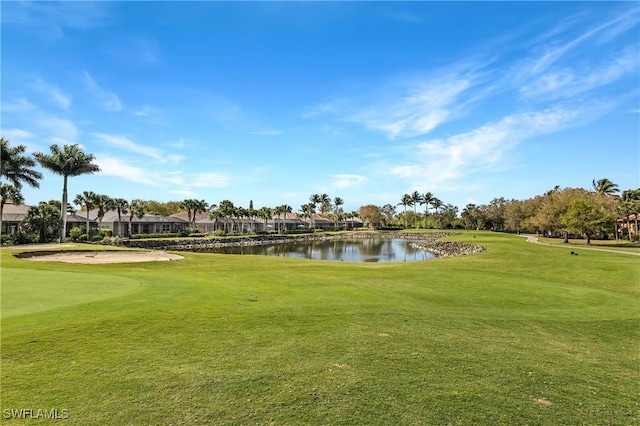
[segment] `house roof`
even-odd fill
[[[158,215],[146,214],[141,218],[133,217],[132,223],[181,223],[186,224],[187,220],[172,216],[164,216]],[[118,215],[117,210],[106,211],[101,223],[111,223],[118,222]],[[89,210],[89,218],[97,218],[98,214],[98,209]],[[129,214],[121,214],[121,222],[129,222]],[[86,218],[86,212],[78,212],[76,216]]]
[[[24,219],[31,206],[23,205],[17,205],[10,203],[6,203],[3,208],[2,217],[2,222],[22,222]]]

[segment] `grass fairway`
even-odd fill
[[[566,250],[528,243],[521,237],[489,233],[467,233],[456,238],[485,245],[489,250],[472,256],[406,263],[356,264],[283,258],[186,253],[183,261],[116,265],[77,265],[31,262],[14,258],[2,249],[2,293],[21,295],[2,299],[2,309],[13,313],[2,320],[2,409],[69,410],[65,425],[321,424],[336,425],[446,424],[525,425],[593,424],[639,424],[640,271],[637,256],[576,249],[580,256],[571,256]],[[29,311],[19,306],[42,292],[42,274],[59,277],[65,274],[96,275],[96,298],[85,293],[65,306],[54,304]],[[50,295],[89,290],[88,286],[66,287],[63,279],[51,278]],[[4,419],[7,424],[35,424],[34,420]],[[135,281],[140,288],[126,287]]]

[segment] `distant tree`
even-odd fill
[[[114,205],[113,200],[110,196],[103,194],[97,194],[93,201],[94,206],[98,209],[97,216],[98,221],[101,228],[103,218],[107,212],[112,210],[115,208]]]
[[[320,212],[322,215],[326,215],[331,211],[332,205],[331,198],[325,193],[323,193],[320,197],[321,202],[320,205]]]
[[[380,210],[382,215],[383,221],[383,225],[385,226],[389,226],[393,221],[395,217],[396,213],[396,207],[390,204],[384,204],[386,205],[382,206]]]
[[[425,221],[429,214],[429,208],[431,204],[434,199],[434,195],[430,192],[426,192],[422,197],[422,202],[425,206]]]
[[[333,227],[338,228],[338,223],[342,218],[344,213],[341,207],[341,206],[345,204],[343,199],[339,197],[335,197],[333,201],[334,207],[334,219],[335,223]]]
[[[416,191],[415,191],[410,195],[411,199],[411,204],[409,205],[413,206],[414,210],[414,214],[415,228],[418,229],[418,224],[417,205],[419,204],[423,204],[424,202],[423,196]]]
[[[90,228],[90,222],[89,213],[93,208],[94,204],[93,203],[97,196],[93,191],[84,191],[80,194],[77,194],[74,199],[73,203],[81,207],[81,209],[84,204],[86,212],[86,227],[87,239],[89,238]]]
[[[401,202],[397,205],[403,205],[404,207],[404,212],[405,230],[408,226],[407,221],[407,206],[411,205],[412,201],[412,197],[408,194],[404,194],[401,199]]]
[[[263,219],[263,228],[266,232],[268,220],[272,219],[273,215],[273,209],[272,209],[268,207],[261,207],[258,211],[258,216]]]
[[[461,214],[462,219],[468,224],[468,226],[476,230],[482,229],[486,220],[485,214],[481,208],[475,204],[471,203],[466,205]]]
[[[318,194],[312,194],[309,198],[310,203],[306,205],[309,207],[312,205],[313,207],[309,213],[309,217],[311,222],[311,228],[315,229],[315,222],[313,218],[313,213],[314,215],[318,204],[322,203],[322,196]]]
[[[140,199],[133,199],[129,204],[129,237],[133,233],[133,229],[132,224],[134,217],[138,219],[143,218],[146,213],[146,202]]]
[[[30,208],[23,222],[22,226],[29,232],[36,233],[39,237],[39,242],[45,242],[51,237],[56,235],[62,223],[61,212],[55,204],[46,202],[40,202],[38,206]]]
[[[359,216],[363,221],[367,225],[372,228],[377,228],[383,222],[383,217],[379,207],[375,205],[366,205],[359,208]]]
[[[32,157],[28,155],[23,155],[27,148],[23,145],[19,145],[12,147],[9,146],[9,141],[0,137],[0,179],[4,177],[11,182],[14,187],[20,190],[23,182],[35,188],[39,187],[38,179],[42,179],[42,174],[34,169],[36,163]]]
[[[119,236],[122,231],[122,215],[128,213],[129,208],[129,204],[127,200],[123,198],[114,198],[112,201],[113,208],[117,211],[118,219],[118,231],[117,235]]]
[[[603,178],[598,180],[593,179],[592,183],[594,191],[600,194],[610,196],[616,195],[619,191],[618,185],[611,182],[608,178]]]
[[[34,154],[35,159],[39,162],[41,166],[56,174],[63,176],[63,185],[62,200],[61,204],[64,208],[61,210],[62,222],[60,241],[63,242],[66,240],[66,212],[65,208],[68,202],[67,183],[68,178],[85,174],[92,174],[100,171],[99,166],[93,163],[95,157],[91,154],[85,154],[78,144],[69,145],[65,145],[61,148],[55,144],[50,146],[50,154],[46,154],[38,152]]]
[[[607,217],[599,206],[590,200],[576,199],[571,202],[568,207],[566,213],[562,214],[561,219],[562,223],[571,231],[581,233],[587,239],[587,245],[591,245],[591,239],[595,236],[597,232],[607,228],[609,225],[610,217]]]

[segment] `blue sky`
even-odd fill
[[[403,193],[430,191],[446,204],[488,203],[495,197],[522,199],[544,193],[556,185],[589,188],[592,180],[607,177],[624,189],[640,187],[640,46],[639,7],[637,2],[275,2],[246,3],[196,2],[2,2],[2,136],[13,144],[25,144],[29,151],[47,151],[50,144],[78,143],[95,156],[102,173],[69,179],[70,198],[85,190],[131,199],[180,200],[194,197],[214,204],[225,198],[246,207],[252,199],[255,207],[288,204],[296,210],[315,192],[343,198],[348,211],[366,204],[398,204]],[[23,189],[27,203],[60,198],[62,179],[45,171],[40,190]]]

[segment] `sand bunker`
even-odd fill
[[[69,263],[97,264],[118,263],[145,262],[156,261],[167,261],[184,259],[184,257],[177,255],[159,251],[95,251],[91,252],[81,251],[70,251],[68,252],[31,252],[21,253],[18,257],[33,261],[42,261],[49,262],[53,261]]]

